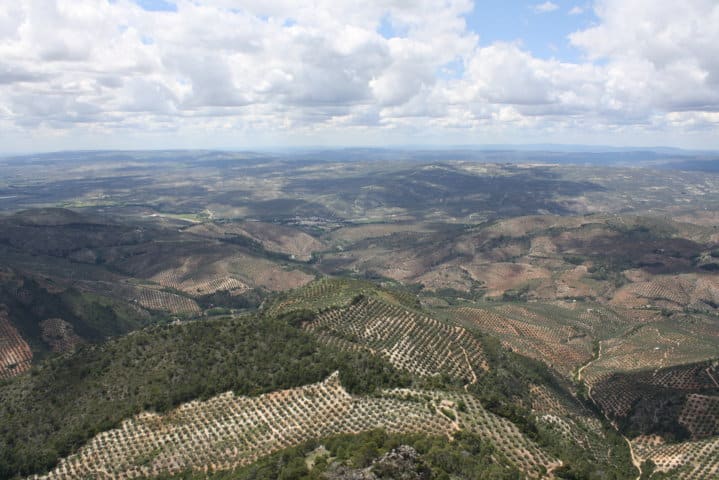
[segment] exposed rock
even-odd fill
[[[418,452],[412,446],[401,445],[373,461],[372,465],[364,469],[353,469],[342,466],[338,466],[325,473],[325,477],[332,480],[377,480],[382,479],[405,480],[429,480],[431,476],[431,471],[422,461]]]

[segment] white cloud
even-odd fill
[[[568,15],[582,15],[580,14],[584,13],[584,8],[579,6],[576,6],[572,7],[568,13],[570,14]]]
[[[596,4],[596,14],[601,20],[597,26],[572,34],[569,39],[574,45],[583,49],[590,59],[607,61],[608,67],[607,87],[610,93],[626,105],[668,111],[719,111],[719,4],[711,0],[689,0],[679,3],[636,0],[629,2],[618,0],[603,0]]]
[[[536,4],[532,7],[535,12],[538,13],[548,13],[556,10],[560,7],[558,5],[550,1],[546,1],[546,2],[540,4]]]
[[[517,43],[478,43],[482,32],[468,31],[463,15],[474,7],[468,0],[367,1],[362,3],[322,0],[310,3],[285,0],[177,0],[177,12],[147,12],[129,0],[26,0],[0,3],[0,143],[36,148],[40,140],[77,148],[73,142],[95,138],[91,147],[104,146],[110,137],[143,143],[147,135],[157,135],[168,145],[197,140],[196,146],[229,146],[212,142],[305,142],[331,141],[349,143],[394,139],[402,143],[436,138],[450,141],[497,141],[522,135],[550,142],[594,132],[607,144],[618,129],[635,135],[640,142],[658,143],[669,133],[719,147],[719,6],[712,0],[689,0],[679,3],[644,0],[599,0],[595,5],[596,25],[572,34],[569,40],[586,58],[575,63],[537,58]],[[402,34],[387,40],[377,31],[385,18]],[[555,3],[538,4],[539,10],[552,11]],[[441,74],[451,62],[455,75]]]

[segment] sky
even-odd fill
[[[495,0],[202,0],[0,0],[0,153],[92,149],[198,148],[244,149],[301,146],[346,146],[529,144],[545,143],[623,146],[671,146],[694,149],[719,149],[719,2],[715,0],[563,0],[541,1]]]

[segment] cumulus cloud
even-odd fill
[[[570,41],[576,46],[584,50],[590,60],[607,60],[607,90],[618,102],[643,108],[670,111],[719,111],[719,4],[711,0],[688,0],[679,4],[641,0],[629,2],[618,0],[604,0],[597,3],[595,12],[601,21],[597,26],[571,34]]]
[[[406,142],[436,135],[472,141],[475,132],[497,135],[528,131],[535,135],[570,135],[590,129],[610,135],[619,128],[639,132],[700,131],[710,144],[719,127],[719,6],[712,0],[689,0],[680,3],[645,0],[598,0],[594,5],[595,25],[571,34],[567,41],[582,53],[582,61],[565,62],[537,57],[519,43],[480,43],[482,32],[469,31],[464,16],[476,7],[468,0],[369,0],[360,4],[335,0],[304,2],[285,0],[176,0],[174,11],[147,11],[131,0],[24,0],[0,3],[0,140],[7,144],[21,131],[23,138],[47,138],[49,132],[64,133],[68,139],[97,134],[173,134],[192,138],[193,132],[213,132],[255,140],[265,135],[295,139],[336,137],[346,143],[362,134],[374,140],[386,136]],[[539,13],[557,10],[557,4],[547,2],[533,6]],[[394,33],[389,39],[381,32],[383,23],[391,25]],[[454,74],[445,75],[450,63]]]

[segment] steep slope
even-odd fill
[[[564,461],[567,475],[591,476],[601,469],[609,469],[620,478],[625,474],[632,475],[633,469],[626,443],[600,420],[594,411],[586,408],[574,397],[572,385],[539,362],[506,350],[473,323],[453,309],[437,310],[439,317],[423,310],[412,296],[365,282],[334,279],[324,279],[287,293],[265,307],[265,312],[274,312],[301,327],[323,343],[348,352],[367,352],[379,358],[386,359],[396,367],[443,388],[461,388],[474,396],[493,413],[511,420],[527,435],[537,440]],[[582,320],[566,313],[551,325],[559,328],[560,336],[548,336],[562,346],[561,335],[581,338],[604,320],[601,311],[599,316]],[[514,305],[506,305],[512,309],[539,320],[539,315]],[[590,349],[586,347],[585,359],[591,358]],[[561,405],[561,408],[548,408],[547,405]],[[509,317],[498,317],[511,323]],[[537,401],[539,397],[552,401]],[[543,327],[550,334],[552,328]]]
[[[239,394],[255,394],[320,381],[335,370],[339,370],[350,392],[369,392],[381,387],[408,385],[408,378],[398,373],[387,363],[366,353],[341,352],[322,346],[301,330],[275,319],[248,316],[237,318],[227,317],[173,325],[156,326],[99,344],[84,345],[72,354],[53,357],[39,365],[30,375],[22,375],[0,385],[0,478],[46,470],[97,433],[115,427],[123,420],[144,409],[164,411],[183,402],[232,390]]]
[[[30,368],[32,357],[32,352],[29,346],[10,321],[4,305],[0,305],[0,380],[7,379],[20,374],[26,371]]]
[[[561,464],[520,432],[511,422],[488,412],[470,395],[427,391],[389,390],[381,392],[379,397],[352,396],[342,386],[336,373],[323,382],[255,397],[237,397],[230,393],[220,395],[203,402],[190,402],[164,415],[142,413],[122,423],[119,428],[99,434],[77,453],[62,461],[54,471],[40,479],[77,478],[91,476],[95,478],[128,478],[181,472],[187,470],[212,471],[229,469],[248,464],[263,456],[285,447],[296,445],[310,439],[345,433],[357,433],[383,427],[388,433],[420,433],[436,436],[450,436],[461,429],[475,433],[497,448],[498,458],[532,478]],[[464,405],[462,411],[456,410],[459,403]]]

